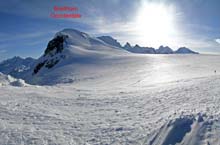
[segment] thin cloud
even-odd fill
[[[33,32],[21,34],[18,35],[14,34],[0,34],[0,39],[1,37],[0,42],[2,42],[15,40],[28,39],[32,39],[41,37],[56,33],[56,31],[52,30],[53,31],[41,32]]]
[[[7,51],[5,49],[1,49],[0,52],[1,53],[5,53]]]
[[[220,39],[215,39],[216,42],[220,44]]]

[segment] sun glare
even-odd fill
[[[153,46],[163,43],[167,43],[171,41],[173,34],[177,33],[175,26],[175,17],[173,7],[164,5],[164,4],[159,3],[155,3],[145,2],[139,10],[136,17],[135,24],[136,30],[138,34],[141,38],[142,39],[141,41],[145,43],[147,42],[149,44]]]

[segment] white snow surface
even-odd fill
[[[26,84],[24,80],[20,79],[13,78],[12,76],[8,75],[6,75],[0,72],[0,86],[8,86],[9,85],[19,87],[27,86],[29,84]]]
[[[57,67],[56,73],[60,72],[60,74],[68,83],[52,85],[53,86],[38,86],[16,87],[8,85],[0,87],[0,144],[21,144],[28,145],[32,144],[43,145],[47,144],[54,145],[103,145],[107,144],[112,145],[144,145],[142,144],[151,145],[216,145],[220,144],[220,71],[220,55],[139,55],[117,53],[121,55],[111,55],[91,61],[85,63],[79,62],[72,63],[63,67]]]

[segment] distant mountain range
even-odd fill
[[[5,73],[3,74],[7,74],[17,78],[21,78],[23,74],[24,75],[32,66],[33,68],[34,62],[37,60],[30,57],[26,58],[22,58],[18,56],[16,56],[14,57],[1,62],[0,65],[0,72]]]
[[[124,46],[120,46],[122,45],[115,39],[109,36],[102,36],[100,37],[96,37],[99,39],[112,46],[118,47],[126,50],[133,53],[151,54],[198,54],[198,52],[193,51],[188,48],[184,47],[180,47],[179,49],[175,51],[170,48],[171,47],[165,46],[166,47],[162,46],[161,46],[157,49],[150,47],[142,47],[137,44],[136,45],[132,47],[128,41]]]
[[[10,59],[4,61],[0,63],[0,72],[17,78],[21,78],[31,84],[48,84],[65,83],[74,81],[74,77],[79,74],[81,74],[80,70],[88,64],[98,64],[107,61],[108,63],[113,61],[108,59],[120,58],[120,60],[124,56],[129,57],[131,53],[154,54],[199,54],[185,47],[182,47],[175,51],[168,47],[161,46],[157,49],[149,47],[142,47],[138,45],[132,46],[128,43],[123,46],[115,39],[109,36],[93,37],[88,34],[72,29],[64,29],[56,34],[52,40],[48,44],[42,56],[36,60],[32,58],[28,58],[14,57]],[[77,68],[78,73],[76,75],[75,72]]]

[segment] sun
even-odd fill
[[[149,43],[154,46],[159,44],[162,45],[161,43],[168,43],[173,40],[172,39],[172,38],[177,32],[175,24],[175,12],[173,7],[161,3],[143,2],[143,3],[137,14],[135,21],[135,29],[139,36],[141,36],[142,41]]]

